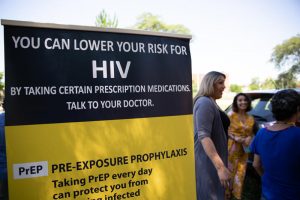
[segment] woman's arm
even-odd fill
[[[259,175],[262,176],[263,174],[263,168],[261,163],[260,156],[256,154],[254,154],[254,157],[253,166]]]
[[[253,138],[251,137],[253,136],[246,136],[248,137],[244,138],[243,144],[247,146],[249,146]]]
[[[211,138],[207,137],[206,137],[202,139],[201,142],[205,151],[205,152],[212,162],[216,169],[221,183],[223,187],[227,187],[229,186],[230,174],[229,170],[226,168],[223,162],[218,154],[212,141]]]
[[[251,123],[253,123],[252,127],[252,131],[251,131],[250,135],[249,135],[244,139],[243,144],[247,146],[249,146],[251,143],[254,136],[258,130],[258,126],[253,116],[249,115],[250,116],[252,121]]]
[[[229,132],[228,135],[231,139],[239,143],[244,143],[245,142],[245,138],[243,137],[237,136],[232,133]]]
[[[245,139],[243,143],[244,145],[249,146],[251,143],[255,134],[256,134],[258,130],[258,126],[253,116],[249,115],[252,119],[252,123],[253,123],[252,127],[252,131],[251,131],[250,135],[248,135]]]

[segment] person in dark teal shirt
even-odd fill
[[[282,90],[275,94],[271,102],[272,112],[276,120],[277,121],[259,130],[252,143],[250,149],[254,154],[254,160],[253,165],[256,170],[262,177],[262,198],[268,200],[300,200],[300,128],[295,126],[295,122],[299,121],[300,115],[300,95],[295,91],[291,89],[287,90]]]

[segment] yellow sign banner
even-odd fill
[[[41,199],[45,200],[57,199],[108,200],[131,199],[158,199],[162,200],[179,199],[196,199],[194,176],[195,178],[193,149],[192,126],[192,114],[179,116],[144,118],[85,122],[12,126],[5,127],[7,132],[8,166],[15,166],[8,168],[9,177],[14,177],[14,181],[9,181],[9,188],[14,188],[10,192],[10,199]],[[21,152],[26,152],[26,156]]]

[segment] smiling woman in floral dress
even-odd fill
[[[229,114],[230,121],[230,125],[228,131],[229,136],[228,145],[228,167],[231,172],[232,181],[230,182],[230,186],[227,192],[229,197],[233,195],[237,199],[241,199],[244,180],[246,171],[248,155],[248,151],[247,149],[252,139],[255,125],[255,121],[253,117],[246,113],[251,110],[251,100],[247,95],[243,93],[238,93],[235,97],[233,101],[232,108],[233,112]]]

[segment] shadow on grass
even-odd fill
[[[245,179],[244,188],[242,195],[242,200],[260,200],[261,192],[261,182],[260,177],[252,166],[248,166]],[[236,198],[232,197],[231,200],[236,200]]]
[[[242,197],[243,200],[259,200],[261,196],[261,181],[260,177],[252,166],[248,166],[246,174],[245,183],[243,192]]]

